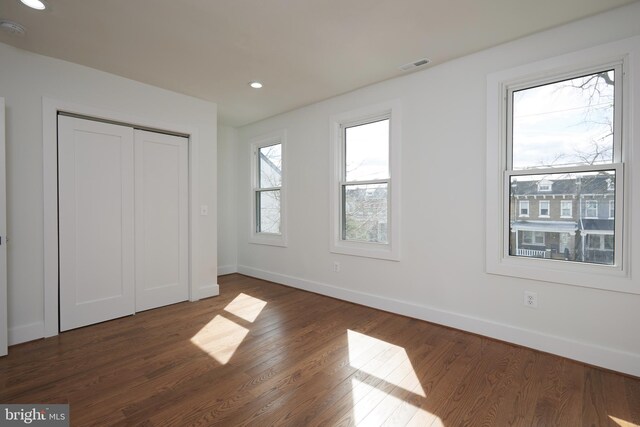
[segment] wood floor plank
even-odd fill
[[[70,403],[72,426],[218,426],[419,425],[542,426],[605,425],[640,426],[640,380],[540,352],[241,275],[220,276],[220,296],[193,303],[186,302],[63,333],[58,336],[11,347],[8,357],[0,358],[0,403]]]

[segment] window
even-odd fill
[[[283,246],[287,245],[284,229],[284,207],[285,187],[284,161],[285,135],[284,130],[273,134],[267,135],[253,139],[251,147],[252,167],[252,208],[250,242],[255,243]]]
[[[332,227],[331,252],[393,260],[398,260],[399,234],[399,176],[393,173],[399,169],[399,108],[395,105],[387,105],[348,113],[332,118],[332,152],[334,159],[334,167],[332,171],[334,187],[331,208]]]
[[[561,203],[561,218],[572,218],[573,202],[570,200],[562,200]]]
[[[551,191],[552,184],[575,197],[604,197],[615,177],[619,159],[615,128],[616,118],[616,102],[615,98],[616,76],[620,74],[619,67],[612,66],[595,69],[589,72],[511,86],[507,90],[507,118],[508,128],[506,141],[508,157],[506,166],[510,177],[510,198],[514,199],[529,193],[533,183],[537,183],[537,191]],[[584,200],[584,219],[598,218],[598,200]],[[539,218],[550,218],[550,200],[539,200]],[[581,220],[574,231],[588,232],[602,225]],[[560,223],[556,224],[549,223],[548,233],[559,234],[572,225]],[[510,256],[529,256],[516,250],[518,243],[511,241],[509,251]],[[576,255],[572,261],[590,263],[589,257]],[[512,230],[520,229],[524,226],[516,221],[511,224]],[[566,261],[565,257],[556,251],[557,260]],[[553,258],[555,248],[550,246],[552,253]],[[577,239],[579,245],[585,243]],[[585,251],[577,251],[580,255]]]
[[[544,232],[534,231],[522,231],[522,243],[532,245],[545,245],[545,239]]]
[[[539,203],[539,217],[546,218],[550,217],[550,201],[546,200],[541,200]]]
[[[544,180],[538,183],[538,191],[543,192],[548,192],[552,190],[552,183],[548,181]]]
[[[631,55],[640,55],[640,46],[636,40],[628,39],[490,74],[487,80],[487,121],[486,268],[489,273],[635,293],[640,293],[640,287],[632,283],[629,266],[636,260],[636,253],[629,250],[635,240],[631,239],[630,224],[637,217],[630,214],[629,207],[636,192],[624,190],[635,167],[640,167],[640,156],[633,152],[628,139],[633,122],[622,117],[638,117],[633,107],[640,101],[640,94],[630,91],[627,82],[639,76],[628,65]],[[549,200],[549,220],[519,218],[519,203],[523,198],[538,204],[542,200]],[[538,248],[520,248],[522,232],[533,229],[545,232],[545,246]],[[610,236],[602,239],[611,248],[606,255],[595,254],[585,236],[597,235]],[[553,196],[542,193],[544,180],[552,184]],[[609,220],[608,209],[610,200],[614,200],[613,217]],[[542,248],[546,252],[544,257],[536,255]],[[575,206],[560,201],[571,201]],[[534,208],[545,210],[545,205]]]
[[[598,201],[596,200],[588,200],[584,201],[584,217],[587,218],[597,218],[598,216]]]
[[[519,201],[519,216],[522,217],[528,217],[529,215],[529,201],[527,200],[523,200]]]
[[[615,217],[615,200],[610,200],[609,203],[609,219],[614,219]]]

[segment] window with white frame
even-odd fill
[[[538,183],[538,191],[543,192],[550,192],[552,189],[552,183],[548,181],[544,180]]]
[[[573,214],[573,204],[572,200],[561,200],[561,218],[572,218]]]
[[[609,203],[609,219],[614,219],[615,217],[615,200],[610,200]]]
[[[281,246],[285,246],[286,242],[284,218],[285,177],[284,172],[284,163],[285,131],[281,131],[271,134],[254,138],[251,145],[252,183],[252,208],[250,242]]]
[[[628,66],[633,56],[640,55],[640,44],[636,37],[582,50],[493,73],[487,77],[487,122],[486,269],[490,273],[634,293],[640,293],[640,288],[630,280],[630,265],[640,259],[629,249],[632,244],[630,223],[637,218],[628,211],[635,192],[625,191],[632,169],[640,166],[640,156],[630,149],[629,134],[634,121],[623,117],[637,117],[632,108],[640,102],[640,94],[630,90],[628,82],[637,77],[636,70]],[[569,218],[569,205],[565,204],[559,215],[551,209],[549,222],[516,217],[514,207],[522,198],[541,199],[537,184],[545,180],[553,183],[552,209],[557,198],[574,201],[573,216]],[[533,227],[545,231],[544,257],[518,246],[522,241],[522,232]],[[590,250],[587,235],[609,235],[607,243],[612,249],[606,253]],[[603,206],[586,208],[588,199],[602,204],[614,199],[614,217],[607,220],[607,209]]]
[[[532,245],[545,245],[545,239],[544,232],[536,231],[522,231],[522,243]]]
[[[616,137],[616,105],[616,82],[620,72],[620,65],[611,65],[586,71],[513,85],[507,88],[506,109],[508,127],[506,139],[508,157],[506,166],[511,199],[515,200],[534,188],[532,184],[537,182],[537,191],[551,191],[551,181],[575,197],[605,197],[619,168],[619,143]],[[585,219],[598,218],[598,199],[585,200],[583,211]],[[588,251],[576,250],[571,260],[586,263],[601,263],[601,259],[590,259]],[[539,218],[550,218],[550,200],[539,200]],[[597,224],[580,221],[575,228],[577,244],[585,244],[577,238],[577,231],[588,232]],[[573,224],[548,224],[549,233],[563,233]],[[509,255],[527,257],[527,252],[517,251],[518,244],[513,237],[510,243]],[[552,259],[555,254],[558,260],[566,261],[566,257],[550,245]],[[511,220],[511,229],[516,232],[525,225]]]
[[[519,216],[522,217],[528,217],[529,215],[529,201],[527,200],[520,200],[519,203]]]
[[[399,108],[395,105],[373,107],[344,114],[332,118],[332,150],[334,159],[332,172],[334,187],[331,207],[332,229],[331,250],[338,253],[394,260],[398,260],[399,194]]]
[[[599,218],[598,217],[598,201],[596,200],[585,200],[584,203],[584,218],[591,219]]]
[[[548,200],[540,200],[539,203],[539,217],[544,218],[549,218],[550,214],[550,201]]]

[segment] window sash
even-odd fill
[[[357,242],[378,245],[387,245],[390,243],[391,217],[391,179],[382,179],[381,180],[355,181],[340,182],[340,239],[345,242]],[[346,219],[347,215],[346,208],[346,188],[350,186],[364,186],[368,185],[386,185],[386,189],[387,193],[386,197],[387,233],[387,242],[379,242],[357,239],[347,239],[347,223]]]
[[[539,216],[542,217],[549,217],[550,215],[550,201],[546,200],[540,200],[539,203]],[[546,213],[543,212],[546,211]]]
[[[533,258],[521,257],[510,254],[510,191],[511,177],[518,176],[572,173],[589,172],[596,172],[615,171],[615,191],[614,208],[616,212],[622,212],[622,205],[624,191],[623,182],[624,164],[608,164],[595,165],[582,167],[576,166],[557,168],[545,168],[526,170],[504,171],[503,176],[503,224],[504,228],[502,238],[502,253],[504,258],[517,258],[522,259],[526,262],[531,262],[535,263],[540,261]],[[614,259],[612,264],[598,265],[607,268],[621,268],[624,256],[623,251],[623,222],[620,217],[614,217],[614,234],[616,237],[614,243]],[[556,262],[565,263],[578,264],[581,266],[589,266],[597,264],[561,260]],[[585,200],[578,202],[578,209],[586,210]],[[543,262],[549,262],[552,260],[543,260]],[[596,218],[594,217],[588,217],[584,215],[585,218]]]
[[[553,169],[557,170],[566,168],[561,167],[555,168],[532,168],[513,170],[513,96],[514,92],[551,84],[560,82],[566,80],[610,70],[614,70],[616,82],[614,86],[613,143],[613,151],[612,162],[595,165],[592,167],[603,166],[609,166],[622,163],[622,116],[623,76],[622,61],[616,61],[612,63],[600,65],[572,71],[543,78],[531,80],[521,83],[508,85],[506,89],[506,109],[505,107],[507,129],[506,136],[506,170],[514,172],[524,171],[530,173],[532,170]],[[580,165],[576,167],[587,167],[590,165]]]

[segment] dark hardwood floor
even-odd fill
[[[640,424],[640,380],[591,367],[555,356],[420,321],[340,301],[236,274],[220,277],[221,296],[194,303],[183,303],[60,334],[56,337],[11,347],[9,356],[0,359],[0,403],[70,403],[71,425],[224,426],[258,425],[325,426],[341,425],[490,426],[630,426]]]

